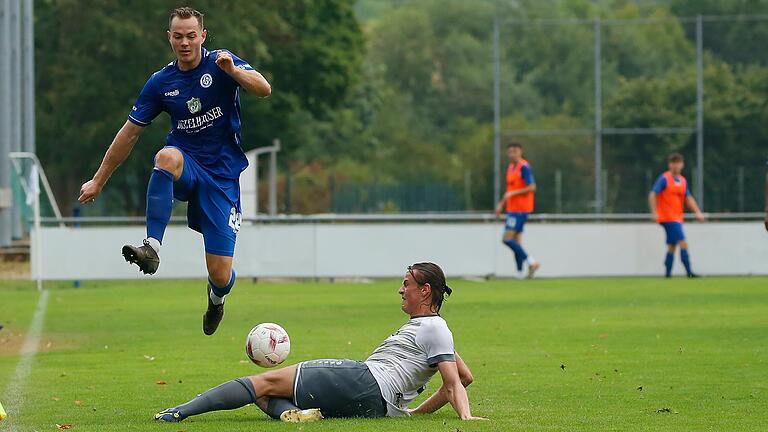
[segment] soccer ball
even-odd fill
[[[249,333],[246,340],[246,352],[251,361],[261,367],[270,368],[282,363],[288,357],[290,350],[290,340],[286,331],[279,325],[272,323],[263,323],[254,327]]]

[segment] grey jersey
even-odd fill
[[[421,393],[437,370],[438,363],[445,361],[455,361],[455,352],[452,334],[443,318],[438,316],[413,317],[396,332],[386,339],[370,356],[365,362],[378,384],[388,407],[387,416],[408,416],[407,408],[409,403]]]

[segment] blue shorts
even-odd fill
[[[529,213],[525,212],[511,212],[507,213],[505,227],[505,231],[514,231],[522,234],[525,223],[528,219]]]
[[[183,170],[181,177],[174,184],[174,198],[180,201],[188,202],[187,217],[189,227],[203,235],[205,251],[211,254],[223,256],[233,256],[236,242],[236,237],[241,225],[241,209],[239,180],[214,177],[206,171],[191,157],[182,150],[176,147],[168,146],[180,151],[184,157]]]
[[[659,224],[665,229],[666,237],[666,245],[676,245],[681,241],[685,240],[685,236],[683,230],[683,224],[679,222],[663,222]]]

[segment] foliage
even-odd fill
[[[38,130],[40,154],[66,210],[74,204],[80,184],[92,175],[117,130],[125,120],[128,110],[147,78],[173,58],[165,37],[168,13],[178,2],[147,0],[126,1],[110,0],[67,1],[45,0],[37,3],[36,14],[38,93]],[[352,0],[276,0],[260,2],[224,2],[199,0],[191,5],[206,13],[205,25],[209,30],[208,49],[226,47],[251,63],[271,81],[275,96],[262,101],[243,95],[243,142],[246,149],[269,144],[274,137],[281,137],[288,156],[305,144],[296,140],[302,134],[288,134],[284,131],[310,129],[324,118],[331,117],[344,100],[349,89],[358,79],[363,50],[363,37],[354,15]],[[153,155],[162,145],[169,126],[166,116],[162,116],[142,136],[132,155],[111,180],[104,200],[110,204],[95,211],[114,214],[144,212],[144,191]]]
[[[249,149],[280,137],[284,211],[321,212],[339,209],[412,211],[435,199],[469,210],[489,210],[493,201],[493,59],[492,42],[494,18],[500,19],[501,95],[503,142],[523,140],[539,184],[537,211],[592,211],[594,99],[594,16],[602,17],[602,123],[605,128],[655,127],[690,128],[696,125],[695,23],[675,16],[757,13],[768,9],[766,2],[673,0],[660,2],[566,0],[559,2],[474,0],[401,0],[386,2],[375,0],[269,0],[254,2],[199,0],[192,5],[208,12],[209,48],[226,47],[250,61],[270,79],[275,93],[265,101],[243,96],[244,148]],[[65,209],[73,203],[78,186],[92,173],[146,77],[172,58],[162,35],[171,1],[41,0],[37,9],[38,95],[38,128],[40,153]],[[705,21],[705,173],[723,181],[708,181],[705,192],[712,210],[759,210],[765,139],[768,134],[765,45],[768,21]],[[645,211],[645,196],[651,180],[664,168],[664,156],[675,149],[686,153],[690,169],[695,163],[695,136],[687,132],[673,135],[603,136],[608,211]],[[161,119],[143,135],[133,155],[113,178],[93,213],[143,213],[145,181],[152,156],[162,143],[168,121]],[[349,197],[375,196],[377,190],[422,190],[424,195],[411,205],[383,193],[379,201]],[[569,129],[571,134],[522,136],[519,131]],[[718,174],[721,166],[744,167],[744,176]],[[579,19],[568,23],[534,23],[537,18]],[[736,200],[732,191],[739,185],[746,195]],[[647,18],[655,23],[615,22]],[[435,211],[454,207],[434,205]]]

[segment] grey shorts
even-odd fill
[[[324,359],[303,362],[299,364],[294,382],[294,404],[301,409],[319,408],[324,417],[385,417],[387,412],[386,403],[383,398],[378,384],[365,363],[349,360]]]

